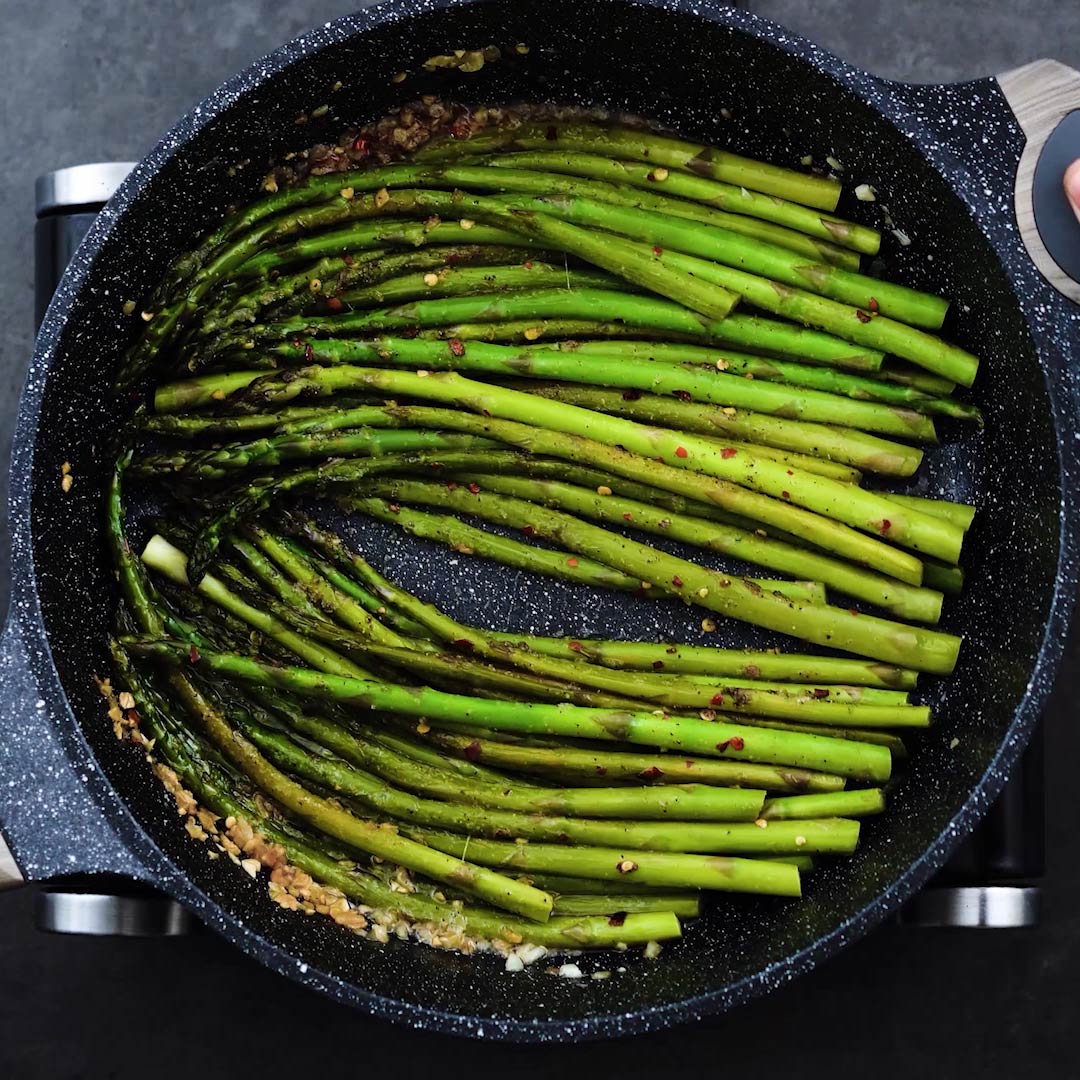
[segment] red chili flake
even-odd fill
[[[197,664],[201,659],[201,655],[196,647],[193,643],[190,647],[188,657],[190,663]]]
[[[760,675],[760,669],[757,665],[749,664],[744,670],[747,677],[754,679],[758,678]]]
[[[607,767],[600,765],[596,765],[595,770],[596,774],[601,776],[606,775],[607,771]]]
[[[393,503],[388,503],[388,510],[392,513],[396,514],[400,513],[401,508],[399,504]]]
[[[468,485],[468,490],[470,493],[477,494],[480,492],[480,488],[478,484],[473,482]]]
[[[865,324],[871,322],[871,316],[860,309],[856,309],[856,316],[861,323]]]
[[[663,660],[654,660],[651,665],[654,670],[661,670],[665,666]]]
[[[527,524],[521,528],[523,534],[530,537],[534,535],[536,529],[531,525]]]
[[[558,134],[557,129],[554,125],[547,127],[545,134],[546,141],[553,141],[557,140]]]
[[[571,843],[570,837],[565,833],[560,833],[557,837],[557,841],[561,843],[567,844]]]
[[[721,753],[724,753],[728,748],[730,744],[731,740],[726,740],[716,744],[716,750]]]
[[[577,558],[571,557],[566,560],[566,564],[568,567],[575,568],[579,565]]]
[[[624,390],[622,394],[622,398],[627,401],[634,401],[640,399],[642,395],[641,391],[633,389]]]
[[[891,520],[886,518],[887,519],[882,519],[880,527],[880,533],[885,536],[889,531],[891,527]]]
[[[722,693],[717,693],[711,698],[710,703],[711,705],[720,706],[724,705],[724,698]]]
[[[675,449],[675,454],[677,458],[683,459],[688,458],[688,452],[684,447],[680,446]]]
[[[793,474],[793,470],[790,469],[786,470],[788,476],[794,475]]]
[[[812,691],[812,696],[816,699],[823,699],[829,697],[830,691],[826,688],[814,688]]]
[[[790,500],[791,497],[789,492],[786,490],[782,490],[781,494],[784,499]]]
[[[739,751],[743,750],[745,746],[744,738],[738,736],[734,736],[729,741],[731,749]]]
[[[346,267],[352,267],[355,261],[353,255],[346,253],[342,258],[343,262]]]
[[[658,246],[654,246],[652,250],[653,250],[654,255],[658,256],[662,256],[663,252],[662,247]]]
[[[683,402],[690,402],[692,398],[691,394],[687,391],[683,390],[674,390],[672,393],[675,398]]]
[[[533,262],[530,260],[523,263],[524,269],[531,270],[533,267]]]
[[[858,616],[860,613],[855,609],[848,609],[848,613],[853,616]]]
[[[304,352],[305,362],[310,363],[314,357],[314,351],[313,346],[309,341],[305,346]]]
[[[291,343],[294,348],[298,350],[302,348],[304,343],[301,339],[297,338],[298,339],[293,339]]]
[[[453,644],[460,648],[468,650],[474,649],[474,644],[470,639],[464,638],[454,640]]]
[[[327,309],[332,312],[340,312],[343,308],[343,304],[340,298],[336,297],[331,297],[327,299],[326,304]]]
[[[369,153],[369,140],[363,136],[359,136],[354,139],[352,146],[352,152],[365,156]]]
[[[672,584],[677,588],[682,587],[684,583],[682,578],[678,575],[674,575],[671,580]]]
[[[577,652],[581,651],[583,647],[580,641],[571,641],[568,645],[569,648]]]
[[[460,357],[464,355],[466,350],[463,342],[460,339],[454,338],[448,342],[451,353],[456,357]]]
[[[450,480],[445,483],[448,490],[455,490],[458,486],[457,482],[453,481],[454,480]]]
[[[464,755],[466,759],[472,762],[479,760],[482,754],[482,748],[479,740],[474,740],[466,746],[464,750]]]
[[[721,451],[721,457],[725,459],[729,459],[733,457],[737,454],[737,450],[733,448],[723,448]]]
[[[653,780],[657,779],[663,775],[663,770],[656,766],[651,766],[641,771],[638,775],[641,780]]]
[[[879,304],[875,297],[871,296],[869,299],[868,306],[869,310],[875,314],[879,312]]]
[[[627,914],[626,912],[615,912],[609,918],[609,925],[615,927],[620,927],[624,925]]]
[[[622,515],[624,520],[629,521],[633,521],[633,514],[630,512],[626,512]]]

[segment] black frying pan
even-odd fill
[[[1027,740],[1050,690],[1077,586],[1079,402],[1070,367],[1080,351],[1079,312],[1039,274],[1033,259],[1065,290],[1074,289],[1045,248],[1066,267],[1069,219],[1041,245],[1032,220],[1030,180],[1059,179],[1034,162],[1058,118],[1080,102],[1080,76],[1052,64],[958,86],[907,86],[880,81],[755,17],[699,2],[433,2],[377,7],[298,39],[247,70],[190,113],[134,172],[102,214],[71,264],[43,324],[22,402],[12,470],[13,600],[0,658],[0,814],[14,859],[6,876],[36,880],[80,871],[112,871],[153,883],[264,963],[368,1011],[413,1025],[486,1037],[526,1040],[610,1035],[656,1028],[727,1008],[798,974],[879,922],[923,884],[996,796]],[[947,435],[913,489],[976,500],[981,512],[966,551],[970,588],[949,610],[946,627],[968,636],[956,677],[927,691],[941,722],[921,739],[891,797],[891,813],[867,824],[857,857],[810,877],[804,901],[724,898],[656,963],[620,953],[603,964],[628,968],[610,980],[575,983],[532,970],[509,977],[495,957],[466,958],[399,943],[381,947],[277,908],[261,886],[191,841],[138,751],[115,740],[90,676],[107,668],[106,633],[115,598],[101,534],[108,443],[122,409],[107,393],[111,371],[133,332],[121,303],[145,295],[172,258],[234,201],[252,195],[265,162],[423,91],[493,102],[536,98],[603,105],[645,114],[703,140],[784,163],[833,153],[853,179],[871,182],[913,244],[885,244],[889,274],[956,300],[948,332],[985,361],[976,391],[989,421],[984,434]],[[437,582],[425,571],[430,549],[389,539],[372,527],[356,538],[393,574],[468,620],[509,621],[541,631],[688,634],[685,611],[642,605],[518,577],[469,563]],[[529,56],[488,65],[479,73],[393,76],[437,52],[529,42]],[[880,225],[880,208],[851,201],[841,212]],[[328,102],[326,120],[297,127],[295,117]],[[60,464],[73,464],[74,488],[61,492]],[[754,640],[733,627],[725,644]]]

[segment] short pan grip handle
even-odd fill
[[[1080,304],[1080,225],[1063,191],[1062,180],[1069,162],[1080,157],[1080,72],[1056,61],[1042,58],[998,76],[997,81],[1027,140],[1018,167],[1015,191],[1015,208],[1020,233],[1030,257],[1046,280],[1067,298]]]

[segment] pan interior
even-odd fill
[[[542,5],[486,4],[420,12],[302,54],[271,79],[246,89],[172,155],[115,224],[73,305],[51,364],[37,434],[32,504],[33,556],[48,638],[64,690],[102,768],[150,835],[211,900],[301,961],[341,980],[342,995],[367,992],[400,1002],[413,1021],[421,1010],[539,1022],[634,1013],[728,989],[807,947],[870,904],[922,855],[982,778],[1022,696],[1039,649],[1057,564],[1059,497],[1054,434],[1044,382],[1024,320],[993,251],[948,185],[876,110],[798,57],[739,29],[652,8],[606,3],[594,13],[573,0],[550,0]],[[882,193],[894,220],[914,238],[908,249],[886,241],[887,273],[902,282],[939,291],[955,300],[947,333],[984,360],[976,393],[989,421],[984,435],[948,429],[911,490],[977,501],[981,510],[966,553],[967,595],[948,605],[947,628],[967,635],[961,666],[946,688],[927,680],[927,696],[940,715],[938,726],[917,742],[884,818],[868,822],[858,856],[810,876],[802,902],[723,899],[655,964],[621,953],[593,966],[628,970],[607,981],[573,985],[535,970],[510,979],[493,958],[466,958],[407,945],[372,946],[325,923],[284,913],[252,881],[190,841],[138,752],[116,744],[90,677],[108,667],[105,642],[114,589],[102,541],[102,496],[110,443],[124,410],[107,394],[111,371],[133,331],[121,305],[144,294],[169,262],[233,201],[251,196],[269,159],[332,136],[345,122],[377,116],[403,98],[430,92],[488,102],[546,99],[634,111],[722,147],[794,166],[803,154],[834,155],[854,182],[867,179]],[[355,538],[390,575],[469,622],[549,632],[634,636],[658,633],[698,641],[697,615],[682,606],[651,605],[532,578],[461,556],[455,566],[445,553],[365,525]],[[531,50],[471,74],[418,72],[429,55],[495,43],[510,54],[519,40]],[[881,206],[847,198],[842,213],[880,226]],[[728,625],[707,640],[726,645],[754,643],[754,632]],[[68,461],[76,478],[70,494],[60,492],[60,465]],[[325,119],[297,126],[295,118],[327,103]]]

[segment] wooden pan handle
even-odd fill
[[[1069,160],[1080,157],[1080,72],[1051,59],[1040,59],[1000,75],[997,81],[1027,140],[1019,163],[1015,189],[1015,209],[1020,232],[1030,257],[1047,281],[1068,298],[1080,304],[1080,224],[1069,206],[1062,187],[1062,177]]]
[[[2,834],[0,834],[0,891],[12,887],[23,884],[25,879],[16,862]]]

